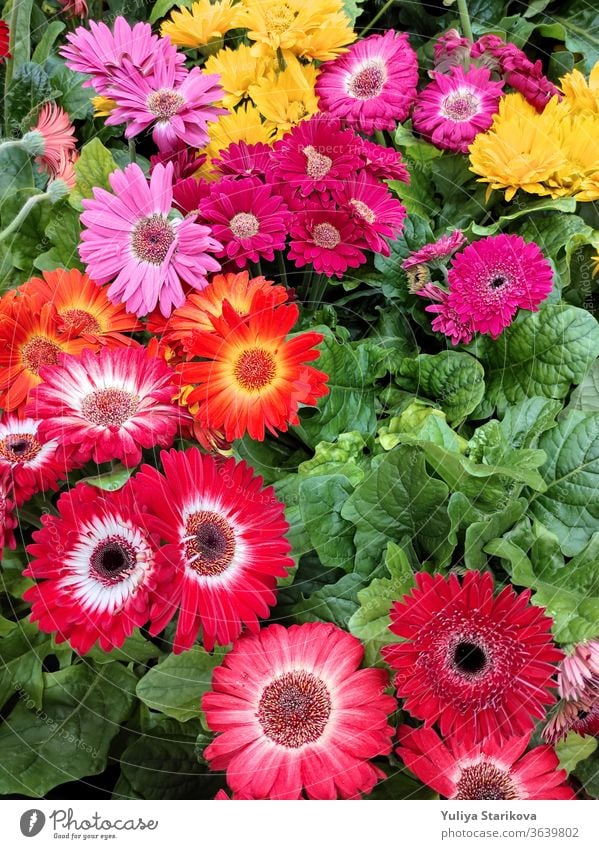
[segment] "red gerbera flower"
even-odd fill
[[[274,251],[284,249],[287,234],[288,210],[283,198],[273,193],[272,188],[254,177],[240,179],[226,178],[213,185],[209,197],[202,201],[200,207],[202,217],[211,227],[215,238],[225,246],[215,255],[233,260],[240,269],[250,261],[257,262],[261,257],[273,261]]]
[[[213,770],[227,770],[227,782],[235,794],[244,794],[263,799],[300,799],[303,791],[311,799],[355,798],[370,792],[383,773],[370,762],[371,758],[390,753],[392,731],[387,715],[395,709],[395,700],[384,693],[387,675],[382,669],[359,669],[364,650],[359,640],[332,624],[317,622],[283,628],[273,624],[256,634],[243,636],[226,656],[223,665],[214,669],[212,690],[204,695],[202,703],[209,729],[221,733],[203,752]]]
[[[156,559],[156,546],[140,520],[141,515],[129,484],[115,492],[104,492],[81,482],[73,489],[62,494],[58,501],[59,516],[42,515],[43,528],[33,534],[34,542],[26,548],[32,558],[24,574],[42,582],[27,590],[23,597],[32,603],[31,621],[37,621],[41,630],[48,633],[56,632],[56,642],[68,641],[75,650],[85,654],[97,641],[105,652],[122,645],[135,628],[148,622],[152,593],[156,591],[160,596],[169,591],[171,577],[168,572],[161,572]]]
[[[340,279],[348,268],[357,268],[367,260],[363,250],[366,246],[350,213],[345,210],[326,209],[319,206],[312,206],[295,214],[291,227],[291,241],[288,256],[299,268],[311,263],[317,273],[323,273],[328,277],[336,276]]]
[[[527,734],[533,727],[533,717],[540,718],[545,715],[545,705],[554,703],[555,697],[550,691],[556,663],[564,655],[553,645],[550,631],[552,622],[542,608],[529,605],[530,590],[517,595],[509,585],[497,597],[493,598],[493,577],[488,573],[468,571],[461,585],[454,573],[448,578],[421,572],[416,575],[417,587],[391,610],[391,631],[406,641],[383,648],[385,660],[397,671],[395,682],[399,696],[406,699],[405,708],[414,716],[431,724],[438,720],[442,736],[470,725],[476,740],[495,734],[505,737]]]
[[[575,799],[575,792],[565,783],[566,772],[559,769],[559,761],[553,748],[547,745],[537,747],[523,755],[530,741],[530,734],[506,739],[490,737],[481,743],[474,743],[464,735],[453,735],[443,742],[432,729],[423,728],[413,729],[404,725],[398,731],[400,745],[397,752],[411,771],[426,784],[446,798],[460,800]]]
[[[136,477],[134,483],[139,510],[143,505],[148,526],[167,543],[159,552],[159,561],[170,574],[168,590],[154,601],[151,634],[158,634],[180,609],[173,648],[175,653],[191,648],[201,628],[203,644],[209,652],[215,643],[226,645],[239,636],[244,624],[252,631],[258,631],[258,616],[267,616],[275,601],[276,578],[285,576],[293,561],[288,555],[290,547],[285,535],[289,527],[284,517],[284,505],[276,498],[272,487],[262,489],[262,482],[244,462],[237,463],[231,458],[220,462],[194,448],[182,452],[174,450],[160,454],[165,475],[147,464]]]
[[[126,466],[133,466],[140,462],[142,449],[170,445],[174,438],[181,414],[172,401],[175,391],[173,380],[174,373],[162,359],[148,357],[144,347],[132,349],[104,349],[98,354],[86,351],[79,357],[63,355],[58,365],[42,369],[43,381],[31,395],[27,413],[40,419],[39,434],[45,439],[54,439],[68,447],[75,461],[83,464],[92,458],[97,464],[119,458]]]
[[[9,51],[10,36],[9,33],[9,29],[6,23],[2,20],[0,20],[0,65],[3,59],[12,57]]]
[[[7,547],[14,550],[16,547],[16,540],[14,534],[14,529],[18,526],[18,522],[14,516],[14,510],[15,506],[12,480],[8,469],[0,469],[0,562],[2,559],[3,548]]]
[[[306,364],[320,356],[314,346],[322,341],[323,335],[311,332],[298,334],[290,340],[286,338],[300,316],[296,304],[279,306],[275,309],[262,309],[242,317],[225,300],[220,318],[210,317],[213,332],[196,331],[188,345],[190,355],[202,357],[204,361],[179,364],[177,368],[185,384],[198,384],[187,396],[187,404],[199,403],[198,420],[203,426],[224,430],[227,441],[240,438],[247,432],[253,439],[264,440],[265,429],[276,435],[277,430],[285,432],[290,424],[299,424],[298,411],[300,404],[313,406],[328,391],[325,385],[328,376]]]

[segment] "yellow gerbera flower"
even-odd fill
[[[594,277],[598,275],[599,273],[599,255],[595,255],[591,257],[593,264],[592,276]]]
[[[300,58],[321,61],[326,61],[334,59],[341,54],[347,52],[347,46],[355,41],[356,35],[352,28],[346,15],[341,12],[337,12],[328,17],[325,25],[318,27],[307,33],[305,37],[298,42],[294,51]]]
[[[105,117],[110,115],[116,106],[116,102],[110,98],[105,96],[96,96],[91,99],[94,110],[94,117]]]
[[[318,99],[314,87],[318,72],[313,65],[303,65],[294,57],[289,57],[290,61],[284,71],[276,75],[272,74],[249,88],[250,97],[266,120],[266,125],[276,131],[278,138],[302,120],[318,112]]]
[[[580,182],[579,192],[575,195],[576,200],[581,201],[595,201],[599,200],[599,169]]]
[[[470,153],[471,171],[480,176],[479,181],[489,183],[488,196],[492,189],[505,190],[506,201],[511,200],[518,189],[537,195],[554,195],[551,189],[544,184],[556,172],[566,164],[566,159],[551,131],[548,119],[540,120],[537,112],[520,93],[506,95],[500,101],[499,110],[489,131],[478,134],[469,149]]]
[[[233,0],[217,0],[213,3],[208,0],[199,0],[192,5],[190,10],[184,8],[180,8],[172,13],[170,19],[161,25],[161,35],[169,37],[173,44],[183,47],[198,47],[206,45],[213,40],[222,38],[228,31],[236,26],[235,22],[238,12],[238,7],[233,5]]]
[[[223,48],[205,61],[205,72],[209,74],[217,73],[221,75],[220,83],[226,94],[222,101],[223,106],[232,110],[248,93],[249,86],[257,82],[266,75],[271,65],[271,61],[261,57],[254,56],[249,46],[242,44],[237,49]]]
[[[207,155],[207,160],[197,172],[196,176],[211,180],[216,179],[211,169],[211,160],[218,156],[219,152],[228,148],[230,144],[242,141],[251,144],[260,142],[269,143],[273,140],[273,128],[265,124],[258,109],[249,103],[240,106],[237,110],[225,115],[221,115],[217,121],[208,123],[207,129],[210,140],[202,152]]]
[[[599,136],[599,113],[575,114],[554,124],[554,132],[561,150],[565,158],[565,162],[548,181],[548,186],[553,190],[554,196],[571,196],[582,190],[582,183],[588,177],[599,170],[599,152],[597,146],[597,140]]]
[[[572,113],[577,114],[585,112],[599,113],[599,62],[597,62],[590,73],[588,83],[585,79],[584,75],[577,70],[574,70],[560,79],[560,86],[568,106]]]

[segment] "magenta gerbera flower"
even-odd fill
[[[220,114],[226,114],[227,110],[211,105],[222,97],[222,90],[219,84],[219,76],[204,74],[198,66],[188,72],[182,80],[178,81],[176,61],[162,62],[155,65],[151,76],[146,77],[126,61],[122,70],[116,73],[108,89],[109,97],[117,103],[105,123],[109,125],[127,124],[125,138],[132,138],[152,126],[152,138],[160,151],[175,150],[183,145],[198,148],[204,146],[209,140],[206,122],[215,120]]]
[[[466,239],[461,230],[455,230],[448,234],[443,236],[434,242],[425,245],[416,251],[411,252],[407,259],[402,262],[402,267],[405,271],[415,266],[429,263],[438,260],[442,260],[450,257],[465,244]]]
[[[360,158],[361,140],[350,130],[342,130],[339,119],[327,119],[317,115],[297,125],[276,144],[272,154],[277,176],[285,190],[293,196],[297,194],[297,205],[301,208],[304,204],[304,199],[315,193],[329,193],[340,187],[344,180],[357,170],[362,163]]]
[[[39,433],[43,439],[56,441],[67,448],[75,462],[84,463],[91,459],[98,463],[120,459],[126,466],[133,466],[140,462],[142,449],[172,444],[180,419],[179,407],[170,402],[175,392],[172,371],[162,358],[149,357],[145,349],[140,346],[135,348],[102,349],[99,354],[87,349],[78,356],[62,354],[57,365],[43,367],[40,373],[44,379],[30,395],[26,413],[40,418]]]
[[[461,583],[454,573],[448,578],[423,572],[416,573],[416,589],[392,606],[390,630],[404,641],[383,648],[383,657],[397,672],[395,680],[398,696],[405,698],[405,709],[428,726],[438,721],[442,736],[468,728],[476,741],[494,735],[505,738],[527,734],[533,729],[533,719],[545,716],[545,707],[556,700],[551,690],[557,662],[564,656],[552,643],[551,621],[542,608],[530,605],[530,590],[517,595],[510,585],[494,597],[492,575],[468,570]]]
[[[462,321],[471,323],[475,330],[495,338],[511,323],[518,309],[537,311],[539,305],[551,292],[553,277],[551,266],[535,242],[527,243],[519,236],[500,234],[475,241],[454,257],[448,273],[449,289],[449,305],[455,309]]]
[[[185,215],[194,214],[199,214],[199,208],[201,203],[210,193],[210,185],[207,181],[190,176],[184,179],[179,180],[173,184],[173,206]]]
[[[405,208],[399,200],[391,194],[387,187],[364,172],[347,179],[333,194],[340,207],[348,211],[353,218],[362,237],[372,251],[387,256],[391,255],[387,239],[396,239],[402,230],[406,212]]]
[[[410,183],[410,176],[400,152],[391,147],[386,147],[375,143],[367,139],[361,139],[361,147],[359,152],[362,159],[362,166],[367,173],[375,179],[388,180],[398,180],[406,183]]]
[[[447,75],[435,73],[434,80],[419,93],[412,117],[414,129],[439,148],[465,153],[477,134],[488,129],[491,125],[496,112],[503,87],[503,81],[493,82],[490,78],[490,71],[486,68],[470,67],[466,72],[462,67],[452,66]]]
[[[7,547],[13,550],[16,548],[16,540],[14,535],[14,531],[18,526],[18,522],[14,515],[15,505],[12,480],[9,469],[0,469],[0,561],[1,563],[3,550]]]
[[[213,184],[209,197],[202,202],[200,207],[202,218],[209,224],[216,238],[224,245],[216,255],[234,261],[239,268],[245,267],[249,261],[257,261],[262,257],[268,260],[274,260],[274,250],[283,250],[288,230],[289,211],[282,197],[274,193],[272,188],[254,176],[240,179],[226,178]]]
[[[260,142],[249,144],[242,140],[237,143],[230,144],[226,149],[219,152],[218,157],[211,161],[211,167],[217,174],[227,177],[257,177],[267,182],[271,167],[273,149],[270,145]]]
[[[449,303],[449,293],[440,287],[430,283],[417,290],[416,294],[431,299],[433,303],[425,307],[425,311],[436,315],[431,324],[432,329],[447,336],[454,346],[461,343],[468,344],[473,338],[475,331],[469,319],[463,319]]]
[[[393,130],[398,122],[405,121],[415,100],[418,80],[418,63],[416,54],[409,44],[407,34],[389,30],[383,35],[372,35],[351,45],[346,53],[331,61],[322,64],[316,86],[321,110],[343,119],[357,129],[370,135],[376,130]]]
[[[328,209],[316,206],[295,213],[291,227],[291,240],[288,256],[299,268],[311,263],[317,273],[323,273],[328,277],[336,276],[340,278],[348,268],[357,268],[367,260],[363,250],[366,245],[350,212],[345,210]]]
[[[168,570],[160,569],[156,556],[156,544],[146,529],[129,483],[116,492],[106,492],[80,482],[75,488],[62,494],[58,501],[58,516],[47,514],[42,516],[43,528],[33,534],[34,541],[27,549],[32,558],[24,574],[41,582],[27,590],[24,597],[33,604],[31,618],[46,633],[56,633],[57,643],[67,641],[77,652],[86,653],[97,641],[105,652],[120,647],[134,629],[148,621],[154,591],[160,596],[167,592],[171,577]]]
[[[43,440],[38,433],[40,422],[30,418],[21,418],[7,412],[0,421],[0,471],[7,470],[13,483],[16,503],[21,505],[37,492],[58,488],[58,481],[66,479],[69,471],[73,468],[73,463],[68,461],[57,439]]]
[[[148,182],[138,164],[129,164],[124,171],[116,170],[108,178],[114,194],[100,188],[94,188],[94,198],[82,200],[84,211],[80,218],[85,228],[81,235],[80,254],[89,275],[99,285],[113,281],[107,293],[112,303],[124,303],[129,312],[142,316],[152,312],[158,304],[163,315],[168,318],[173,308],[182,306],[185,300],[182,281],[199,291],[207,285],[206,275],[221,268],[212,254],[223,246],[213,238],[208,227],[195,223],[195,215],[183,218],[171,216],[173,196],[172,182],[173,164],[156,165]]]
[[[178,52],[169,39],[165,37],[160,38],[153,34],[148,23],[140,22],[131,27],[124,17],[118,16],[114,22],[113,32],[105,23],[89,21],[89,30],[81,26],[67,36],[68,45],[61,48],[60,53],[66,60],[67,67],[81,73],[91,75],[91,79],[84,82],[83,87],[93,87],[100,94],[106,94],[116,72],[123,68],[125,62],[134,67],[143,76],[151,75],[165,63],[171,63],[174,67],[176,81],[181,81],[187,73],[184,65],[185,55]]]

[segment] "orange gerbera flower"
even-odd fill
[[[43,272],[43,279],[33,278],[19,288],[24,296],[32,295],[54,306],[56,310],[57,329],[61,335],[71,338],[82,336],[97,345],[132,345],[137,344],[129,337],[123,335],[124,332],[133,332],[142,328],[136,316],[126,311],[123,304],[114,305],[108,299],[105,288],[100,287],[86,275],[75,269],[57,269]]]
[[[190,294],[182,307],[174,310],[165,329],[164,341],[171,345],[181,344],[184,350],[188,352],[193,332],[200,330],[214,332],[210,316],[218,317],[222,316],[223,304],[226,299],[238,315],[245,316],[257,309],[271,309],[287,300],[288,293],[284,286],[276,285],[262,276],[250,278],[248,271],[238,273],[217,274],[213,277],[211,282],[204,290]]]
[[[287,335],[298,319],[298,307],[294,304],[261,310],[248,316],[239,316],[226,300],[222,306],[222,317],[211,317],[213,331],[195,331],[190,342],[190,354],[204,358],[203,362],[182,363],[177,368],[184,383],[197,385],[186,397],[188,405],[199,403],[197,418],[202,426],[223,430],[228,441],[242,437],[246,432],[253,438],[263,441],[266,429],[274,434],[288,429],[288,425],[300,423],[297,415],[300,404],[314,406],[318,398],[328,393],[326,386],[327,375],[306,364],[320,356],[315,347],[323,338],[321,334],[313,332],[302,333],[288,340]]]
[[[26,402],[30,390],[41,382],[39,371],[42,366],[56,364],[61,353],[79,354],[83,349],[97,347],[97,343],[82,337],[73,338],[59,332],[56,307],[38,295],[23,295],[11,290],[0,299],[0,407],[12,412]]]

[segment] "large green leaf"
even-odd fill
[[[47,74],[43,68],[36,63],[28,61],[16,67],[6,95],[6,100],[11,122],[15,125],[20,125],[26,118],[25,127],[30,126],[40,105],[50,98],[52,91],[52,85]]]
[[[44,270],[52,270],[58,268],[77,268],[83,271],[84,267],[79,258],[78,249],[81,227],[78,213],[65,200],[53,207],[51,217],[45,229],[45,235],[51,244],[50,249],[34,258],[34,264],[37,269]]]
[[[347,631],[348,623],[358,607],[357,591],[364,585],[362,577],[355,573],[349,573],[333,584],[328,584],[308,597],[304,598],[294,606],[293,611],[297,622],[310,622],[319,621],[332,622]]]
[[[555,13],[546,16],[547,23],[540,25],[538,29],[541,35],[551,39],[562,40],[570,51],[581,54],[585,72],[589,73],[599,58],[599,41],[596,6],[586,0],[573,0],[573,2],[558,5]]]
[[[77,210],[82,210],[81,199],[93,197],[93,187],[110,188],[108,177],[117,167],[111,152],[97,139],[93,139],[82,147],[81,154],[75,165],[77,180],[76,186],[69,195],[69,203]]]
[[[346,572],[352,570],[355,551],[353,540],[353,525],[341,517],[341,508],[353,490],[350,480],[343,474],[309,475],[299,483],[299,505],[306,532],[323,565],[328,568],[342,567]]]
[[[468,354],[460,352],[444,351],[434,355],[422,354],[412,359],[405,359],[401,367],[401,374],[404,379],[401,383],[408,389],[436,402],[445,413],[450,424],[462,420],[477,407],[483,397],[485,388],[483,368],[477,360]]]
[[[570,773],[574,771],[579,763],[592,755],[597,748],[598,742],[594,737],[582,737],[576,733],[570,732],[567,737],[559,742],[556,747],[556,752],[558,756],[561,768]]]
[[[39,630],[36,624],[32,624],[26,620],[22,620],[0,640],[0,709],[15,693],[24,704],[31,703],[37,708],[41,706],[43,686],[43,662],[52,649],[50,637]]]
[[[578,386],[573,391],[570,398],[569,407],[587,412],[599,412],[599,360],[595,360],[589,371]]]
[[[30,708],[21,700],[0,726],[0,794],[18,794],[27,796],[40,797],[57,785],[102,772],[106,766],[110,743],[119,731],[120,724],[129,717],[133,704],[134,674],[118,663],[104,665],[101,670],[82,664],[65,668],[57,672],[44,674],[44,690],[41,710]]]

